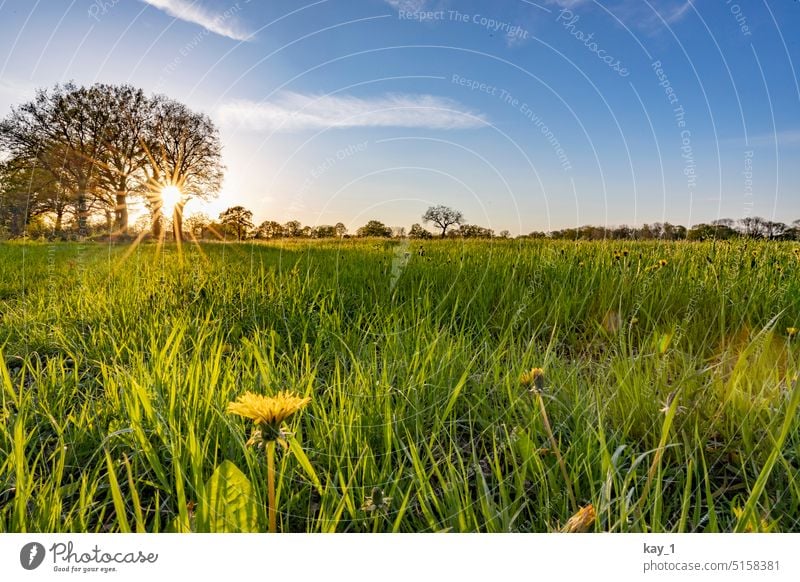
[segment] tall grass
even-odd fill
[[[247,527],[267,531],[265,455],[245,446],[250,427],[225,412],[226,404],[247,390],[268,394],[286,388],[314,399],[292,427],[292,449],[277,452],[278,530],[307,532],[556,531],[574,514],[569,485],[579,505],[594,504],[597,532],[800,531],[800,389],[797,381],[800,340],[789,338],[786,328],[800,324],[800,260],[792,244],[720,243],[415,242],[346,240],[203,246],[127,248],[68,244],[9,244],[0,246],[0,530],[21,532],[214,531],[242,529],[242,523],[220,523],[207,513],[228,483],[256,502]],[[542,405],[519,383],[520,375],[535,365],[546,369]],[[392,501],[385,511],[363,512],[362,504],[376,486]],[[548,436],[541,411],[545,409],[553,435]],[[551,444],[556,441],[568,481]]]

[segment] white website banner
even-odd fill
[[[262,580],[345,580],[349,582],[392,580],[543,580],[739,580],[800,580],[800,534],[589,535],[551,534],[419,534],[415,535],[189,534],[130,535],[116,534],[5,534],[0,536],[0,579],[6,581],[87,580],[130,581],[174,579],[192,577],[202,580],[249,580],[255,575]]]

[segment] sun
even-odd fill
[[[162,214],[166,216],[171,216],[175,208],[181,201],[183,197],[181,190],[177,186],[169,185],[161,189],[162,210]]]

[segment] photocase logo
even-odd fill
[[[20,552],[20,562],[23,568],[27,570],[33,570],[39,567],[43,562],[46,553],[43,545],[37,542],[30,542],[23,546]]]

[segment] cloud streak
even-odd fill
[[[238,3],[222,13],[214,13],[195,2],[188,0],[140,0],[143,2],[158,9],[175,18],[200,26],[209,32],[235,40],[244,41],[249,40],[252,35],[242,29],[235,18],[235,14],[239,11]]]
[[[218,111],[219,119],[224,126],[245,130],[290,132],[331,128],[380,127],[426,128],[448,130],[484,127],[488,122],[483,115],[465,108],[457,102],[450,99],[429,95],[390,94],[369,99],[352,96],[308,95],[292,92],[283,92],[272,102],[258,102],[243,100],[233,101],[222,105]]]
[[[800,145],[800,129],[789,129],[771,133],[767,133],[750,136],[746,143],[744,139],[738,140],[738,145],[746,145],[748,142],[751,147],[773,147],[777,144],[778,147],[787,147]]]
[[[414,13],[422,11],[426,8],[427,0],[385,0],[385,2],[393,8],[399,11],[410,12]]]
[[[694,0],[651,0],[650,7],[641,0],[619,0],[618,2],[606,5],[611,12],[641,28],[647,29],[651,31],[663,26],[662,18],[668,24],[677,23],[690,13]],[[547,0],[547,4],[556,5],[565,9],[570,9],[585,5],[587,8],[591,8],[594,3],[589,0]],[[653,8],[657,11],[658,15],[654,13]]]

